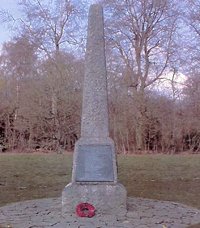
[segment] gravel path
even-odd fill
[[[0,228],[46,228],[52,227],[55,228],[105,228],[103,227],[116,228],[120,227],[124,228],[184,228],[190,225],[200,223],[200,210],[186,206],[182,204],[171,202],[153,200],[138,198],[128,198],[128,212],[126,217],[116,219],[115,217],[106,215],[99,217],[98,214],[92,218],[79,218],[75,216],[64,219],[61,216],[61,198],[54,198],[52,199],[44,199],[27,201],[11,204],[0,208]]]

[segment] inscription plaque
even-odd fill
[[[110,145],[79,145],[78,150],[76,170],[76,174],[75,179],[78,182],[109,182],[114,181],[113,161],[112,156],[112,149]]]

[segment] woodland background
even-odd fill
[[[106,0],[100,3],[104,5],[108,88],[109,100],[110,134],[115,142],[117,151],[124,154],[131,153],[200,153],[200,0]],[[20,0],[19,7],[23,14],[23,18],[15,18],[3,9],[0,12],[0,21],[8,26],[13,32],[13,38],[9,41],[4,43],[0,52],[0,151],[25,151],[30,152],[36,150],[62,152],[66,150],[73,151],[74,143],[80,136],[80,129],[82,94],[82,85],[84,74],[84,58],[86,37],[88,1],[59,0]]]

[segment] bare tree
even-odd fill
[[[80,13],[78,9],[77,5],[73,4],[71,0],[50,0],[46,1],[38,0],[21,0],[19,4],[21,6],[21,10],[24,14],[24,18],[20,19],[20,23],[19,31],[21,34],[21,36],[28,36],[28,39],[36,45],[49,56],[53,52],[60,50],[60,46],[64,44],[65,46],[75,44],[77,44],[77,40],[75,36],[77,27],[77,17]]]
[[[191,151],[199,151],[200,149],[200,120],[199,116],[200,110],[200,101],[199,103],[200,97],[200,86],[199,71],[197,68],[195,73],[194,70],[186,82],[186,86],[183,91],[184,95],[185,95],[184,104],[184,125],[185,129],[184,136],[184,140],[185,148]]]
[[[23,82],[27,80],[28,78],[32,78],[35,73],[35,66],[37,58],[35,53],[36,49],[30,43],[26,38],[19,38],[4,44],[2,49],[2,53],[0,59],[0,64],[5,84],[2,92],[2,97],[4,98],[5,110],[4,117],[6,117],[5,122],[5,128],[7,133],[6,136],[6,140],[12,149],[14,146],[17,139],[16,136],[15,124],[17,120],[20,107],[20,102]],[[8,142],[12,139],[12,143]],[[10,104],[7,103],[10,102]]]
[[[21,0],[20,5],[25,16],[23,20],[20,21],[20,28],[21,36],[25,36],[33,44],[38,48],[40,56],[46,56],[49,62],[48,73],[49,82],[51,82],[51,96],[52,118],[54,119],[54,123],[55,137],[57,141],[57,150],[60,151],[61,131],[61,126],[59,121],[58,110],[58,106],[59,92],[61,89],[59,84],[58,86],[58,82],[63,80],[69,74],[64,70],[63,72],[63,60],[61,52],[62,52],[61,48],[72,51],[72,45],[76,45],[78,39],[77,32],[79,31],[77,28],[77,18],[80,13],[78,6],[74,4],[71,0],[50,0],[46,1],[36,0]]]
[[[144,130],[146,110],[145,99],[145,89],[151,85],[157,80],[161,78],[165,70],[168,66],[170,58],[173,53],[173,38],[176,28],[177,13],[175,13],[175,6],[171,0],[160,1],[156,0],[141,0],[137,1],[133,0],[127,0],[119,1],[105,0],[105,4],[108,8],[108,13],[110,17],[107,24],[107,30],[108,42],[115,55],[120,55],[124,69],[124,77],[128,78],[129,83],[128,90],[132,95],[134,103],[137,108],[137,112],[132,114],[135,115],[137,125],[136,128],[136,135],[137,149],[144,149]]]

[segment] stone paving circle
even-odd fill
[[[95,217],[91,218],[80,218],[75,215],[67,218],[62,218],[61,213],[61,198],[52,198],[48,199],[33,200],[15,203],[4,206],[0,208],[0,228],[47,228],[51,227],[56,228],[64,228],[68,227],[73,228],[105,228],[103,227],[115,228],[184,228],[191,225],[200,223],[200,210],[182,204],[171,202],[154,200],[139,198],[128,198],[128,211],[126,216],[121,218],[117,218],[114,216],[104,215],[100,217],[97,212]]]

